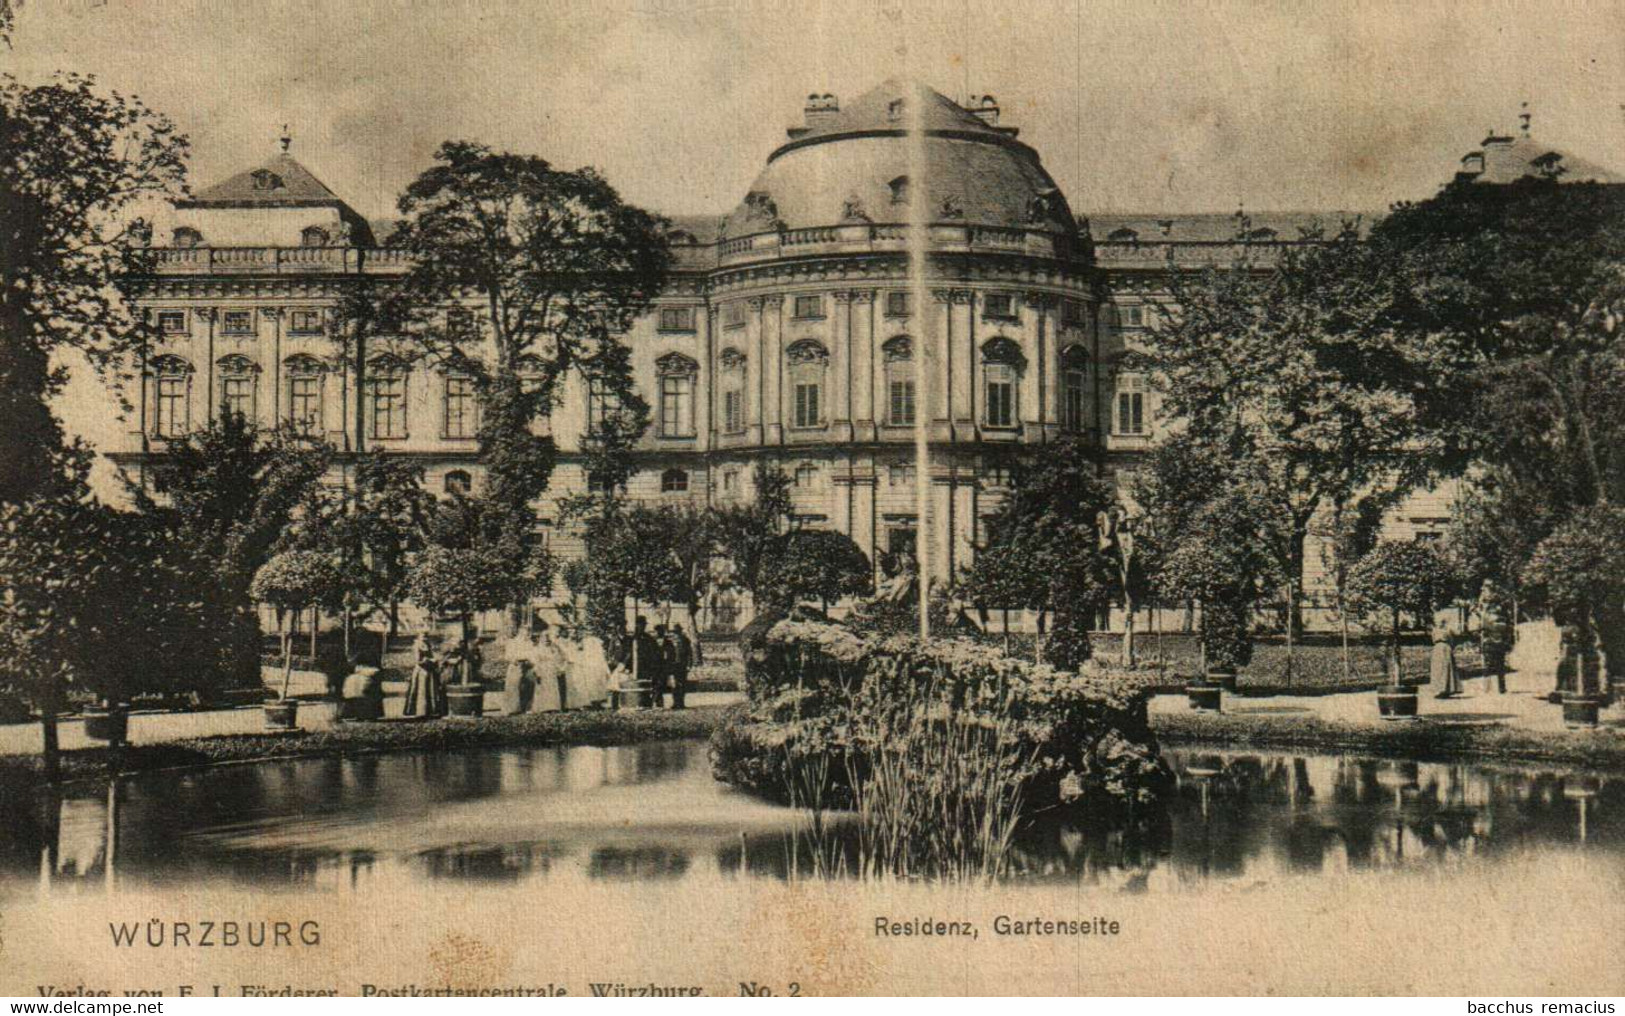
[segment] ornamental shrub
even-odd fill
[[[1045,807],[1057,801],[1064,781],[1094,803],[1144,802],[1165,786],[1169,772],[1159,757],[1146,717],[1147,678],[1090,662],[1072,673],[1006,656],[997,648],[960,639],[922,639],[905,635],[864,635],[843,626],[815,621],[784,620],[773,626],[753,654],[750,708],[712,739],[713,766],[719,779],[779,801],[789,803],[808,782],[809,767],[829,775],[822,799],[831,806],[850,805],[880,755],[900,749],[890,741],[908,731],[920,734],[919,717],[930,717],[937,726],[971,725],[1008,748],[987,756],[1007,767],[1023,808]],[[921,771],[912,775],[927,781],[933,774]]]

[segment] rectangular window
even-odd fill
[[[680,374],[661,377],[660,412],[660,432],[662,437],[673,438],[685,438],[694,436],[693,405],[693,376]]]
[[[795,297],[793,316],[799,319],[820,318],[824,317],[822,297],[815,295],[805,295]]]
[[[1124,391],[1118,394],[1118,433],[1124,435],[1140,435],[1144,433],[1144,393]]]
[[[916,472],[913,466],[895,464],[888,467],[888,486],[894,488],[907,488],[914,486]]]
[[[373,438],[382,439],[399,439],[407,437],[406,422],[406,380],[404,376],[386,376],[373,376],[367,381],[369,400],[368,426]]]
[[[291,334],[319,334],[322,330],[322,313],[318,310],[295,310],[290,313],[289,330]]]
[[[690,307],[669,307],[660,309],[659,330],[667,332],[695,332],[695,316],[694,309]]]
[[[1081,432],[1087,429],[1087,401],[1086,378],[1084,372],[1077,370],[1068,370],[1064,376],[1063,427],[1074,432]]]
[[[321,378],[314,375],[293,375],[289,382],[289,424],[297,433],[308,436],[317,435],[321,426]]]
[[[173,334],[184,333],[188,331],[186,311],[182,310],[160,311],[158,317],[159,329],[166,334]]]
[[[1064,327],[1084,327],[1087,318],[1083,301],[1067,299],[1062,302],[1061,313],[1061,322]]]
[[[915,382],[911,379],[894,379],[889,384],[889,409],[888,422],[894,426],[912,426],[915,422]]]
[[[1016,374],[1013,368],[1000,364],[986,366],[986,379],[985,422],[988,427],[1014,427],[1016,422]]]
[[[746,322],[746,304],[742,301],[734,301],[723,305],[723,320],[725,328],[735,328],[744,326]]]
[[[743,392],[739,390],[729,390],[724,393],[723,402],[723,411],[724,431],[729,434],[742,432],[745,426],[744,419],[744,403]]]
[[[1010,319],[1015,318],[1014,298],[1009,294],[989,294],[984,297],[984,316],[989,318]]]
[[[911,294],[907,292],[888,292],[886,296],[885,315],[892,317],[907,316],[911,311]]]
[[[589,380],[588,389],[587,423],[589,434],[598,434],[603,432],[614,414],[618,411],[619,405],[617,397],[604,379],[595,377]]]
[[[1117,433],[1123,435],[1142,435],[1146,433],[1145,396],[1147,389],[1146,381],[1141,375],[1125,374],[1118,377],[1116,386],[1118,394],[1117,425]]]
[[[473,378],[452,376],[445,379],[445,420],[444,437],[451,439],[464,439],[476,437],[478,428],[477,395]]]
[[[188,408],[187,403],[188,379],[183,376],[161,377],[156,379],[154,431],[159,437],[177,438],[186,435],[188,423]]]
[[[1119,320],[1122,326],[1128,328],[1139,328],[1144,326],[1145,322],[1144,308],[1139,305],[1127,305],[1119,308]]]
[[[821,423],[820,408],[820,385],[815,382],[800,382],[795,385],[794,400],[794,426],[800,428],[818,427]]]
[[[254,377],[238,375],[223,377],[221,383],[221,402],[223,412],[240,416],[249,421],[254,421]]]
[[[222,330],[225,335],[248,335],[253,334],[252,311],[242,310],[224,312],[222,322]]]

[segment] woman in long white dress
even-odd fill
[[[578,688],[581,704],[596,704],[608,698],[610,675],[608,662],[602,641],[597,636],[589,635],[580,644],[570,675],[570,685],[573,693]]]
[[[533,636],[529,651],[529,657],[536,684],[534,707],[536,711],[558,711],[574,705],[565,689],[563,680],[566,670],[562,656],[549,633],[539,629]]]

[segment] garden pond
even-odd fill
[[[24,893],[98,892],[125,888],[180,890],[192,886],[351,892],[439,883],[525,886],[578,881],[785,879],[814,873],[802,814],[748,797],[714,780],[703,740],[615,747],[515,748],[311,759],[179,770],[70,784],[52,799],[0,802],[0,902]],[[1349,756],[1179,749],[1164,752],[1178,778],[1177,788],[1152,814],[1087,824],[1054,810],[1036,817],[1012,849],[1010,880],[1143,892],[1190,891],[1360,871],[1423,870],[1447,879],[1500,862],[1582,851],[1625,862],[1625,778],[1551,769],[1395,761]]]

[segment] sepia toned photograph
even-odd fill
[[[0,994],[23,997],[1098,995],[1542,997],[1579,1007],[1625,987],[1625,8],[1613,3],[976,0],[0,0]]]

